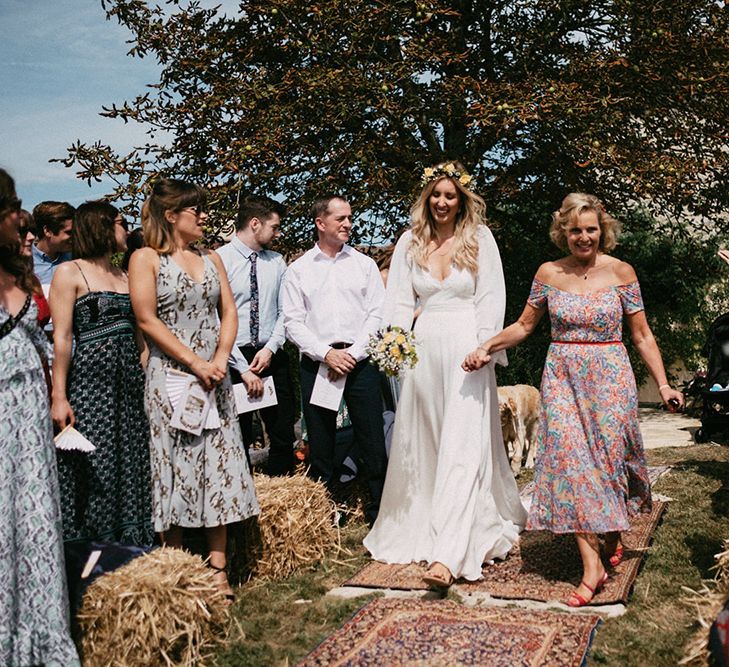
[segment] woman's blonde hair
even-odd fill
[[[566,232],[569,227],[574,224],[578,217],[585,211],[592,211],[596,213],[601,231],[599,249],[606,252],[613,250],[616,246],[621,227],[620,222],[607,213],[604,206],[598,198],[593,195],[581,193],[570,193],[564,199],[559,210],[553,213],[549,235],[553,243],[562,250],[568,250]]]
[[[486,206],[484,200],[461,183],[458,178],[444,176],[427,182],[411,210],[412,230],[411,254],[417,264],[427,270],[428,248],[430,242],[436,239],[436,224],[430,212],[429,199],[436,185],[447,177],[454,185],[459,195],[459,209],[456,217],[453,252],[453,263],[460,269],[466,269],[476,276],[478,272],[478,227],[485,224],[485,216]],[[460,162],[451,162],[458,173],[465,173],[465,169]],[[432,168],[438,170],[448,163],[442,163]]]
[[[160,254],[167,254],[173,251],[173,229],[165,214],[169,211],[178,212],[188,207],[205,206],[207,199],[207,192],[200,186],[180,180],[170,179],[159,179],[154,184],[151,194],[143,204],[141,213],[144,242],[145,246],[150,247]]]

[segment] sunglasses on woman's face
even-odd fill
[[[193,206],[187,207],[181,210],[188,210],[195,213],[196,216],[199,217],[203,214],[207,214],[207,209],[205,205],[200,204]]]

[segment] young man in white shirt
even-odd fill
[[[330,488],[334,485],[336,476],[334,455],[337,412],[309,403],[320,364],[327,365],[331,379],[347,375],[343,394],[354,430],[358,463],[365,476],[371,499],[364,512],[370,524],[377,516],[387,464],[384,435],[379,372],[369,361],[365,351],[369,336],[379,329],[385,289],[375,262],[347,244],[352,228],[352,214],[350,204],[342,197],[331,195],[314,202],[312,213],[318,237],[316,245],[290,266],[285,277],[282,293],[286,335],[301,351],[301,392],[310,450],[310,476],[321,480]]]
[[[266,471],[269,475],[286,475],[294,470],[294,446],[295,401],[288,356],[282,348],[285,339],[283,317],[279,295],[286,265],[282,256],[266,247],[280,235],[280,219],[285,211],[281,204],[267,197],[248,197],[240,204],[236,226],[237,230],[232,240],[217,250],[224,264],[233,293],[239,317],[238,331],[231,361],[231,375],[234,382],[243,382],[250,396],[260,396],[263,390],[262,378],[272,377],[277,398],[277,405],[261,409],[259,413],[268,434],[270,443],[269,456]],[[239,415],[243,439],[250,466],[249,448],[252,442],[252,411]]]

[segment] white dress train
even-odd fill
[[[493,362],[476,372],[466,374],[460,366],[466,354],[502,329],[505,304],[504,280],[499,253],[490,230],[483,226],[479,231],[479,276],[453,266],[444,281],[437,280],[408,257],[412,233],[406,232],[398,242],[390,269],[383,322],[410,329],[417,297],[423,310],[413,328],[418,342],[418,364],[403,375],[386,480],[378,518],[363,543],[374,559],[388,563],[441,562],[457,577],[473,580],[480,578],[483,563],[506,556],[527,521],[503,445]],[[498,353],[495,361],[506,364],[505,353]]]

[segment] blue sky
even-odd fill
[[[0,44],[0,90],[0,165],[11,173],[25,208],[31,209],[38,202],[50,199],[70,201],[74,205],[110,192],[109,184],[95,184],[90,188],[75,176],[75,170],[47,162],[51,157],[65,157],[67,147],[78,139],[89,144],[99,139],[120,152],[143,143],[145,135],[142,127],[98,116],[102,106],[131,99],[158,79],[158,68],[154,58],[132,58],[127,55],[129,33],[114,21],[107,21],[99,0],[0,0],[0,25],[3,29]],[[204,5],[224,4],[234,12],[237,2],[205,2]]]

